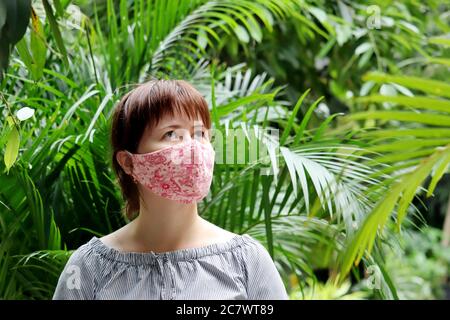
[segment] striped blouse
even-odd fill
[[[160,253],[148,252],[130,252],[120,251],[104,244],[99,238],[95,237],[75,250],[66,264],[58,280],[53,299],[80,299],[99,300],[104,299],[201,300],[231,300],[235,299],[288,300],[288,293],[273,261],[265,247],[253,237],[247,234],[233,236],[230,240],[201,247],[182,249]]]

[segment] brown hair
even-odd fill
[[[116,159],[117,151],[126,150],[132,153],[136,153],[141,138],[146,128],[153,129],[166,114],[174,116],[175,112],[182,114],[186,114],[190,119],[195,119],[198,115],[202,120],[204,125],[207,129],[211,129],[211,121],[207,102],[204,98],[194,87],[184,80],[151,80],[137,86],[137,87],[124,95],[115,107],[112,117],[111,132],[112,158],[112,165],[122,192],[125,202],[125,206],[122,211],[126,217],[131,220],[135,218],[138,214],[139,208],[139,194],[137,186],[131,177],[123,169]]]

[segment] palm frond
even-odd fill
[[[419,90],[428,94],[429,96],[415,98],[400,96],[389,97],[369,96],[364,98],[364,102],[388,102],[393,104],[391,108],[397,109],[403,106],[418,108],[412,112],[398,111],[377,111],[366,113],[358,113],[350,115],[349,119],[380,119],[388,121],[401,121],[409,128],[405,129],[387,129],[390,131],[376,134],[368,133],[365,137],[373,135],[383,137],[372,149],[383,151],[383,156],[375,160],[386,163],[393,159],[397,159],[394,169],[396,178],[389,187],[389,191],[385,197],[381,198],[365,220],[362,226],[349,243],[348,248],[342,255],[341,259],[342,275],[346,275],[354,261],[358,262],[366,252],[370,253],[378,232],[382,232],[391,214],[396,213],[397,228],[400,232],[401,224],[414,197],[428,176],[432,176],[426,195],[431,195],[437,183],[448,170],[450,162],[450,146],[449,141],[446,137],[447,131],[450,127],[450,115],[445,108],[448,104],[448,85],[440,81],[403,76],[394,76],[375,73],[367,75],[366,79],[378,82],[392,81],[408,88]],[[399,150],[407,150],[400,159],[396,154]],[[420,130],[420,138],[409,135]],[[419,148],[420,152],[408,151]],[[442,96],[438,99],[433,97]]]

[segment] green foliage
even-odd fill
[[[369,296],[368,292],[361,291],[357,291],[349,292],[351,286],[351,282],[347,281],[343,283],[339,286],[337,286],[330,281],[324,284],[320,283],[310,283],[308,289],[303,293],[300,291],[293,291],[290,296],[290,299],[297,300],[360,300],[365,299]]]
[[[395,245],[386,250],[386,268],[392,277],[399,294],[399,299],[412,299],[416,300],[431,299],[445,299],[445,293],[443,284],[450,271],[450,251],[441,244],[442,231],[438,229],[428,227],[419,231],[415,230],[408,231],[398,246]]]
[[[391,254],[389,243],[402,240],[402,235],[422,213],[412,202],[417,195],[434,195],[450,164],[450,110],[448,76],[448,25],[443,20],[449,9],[447,2],[384,2],[239,0],[235,1],[142,1],[33,1],[30,26],[24,36],[16,34],[8,70],[0,83],[2,120],[0,126],[0,242],[0,297],[4,299],[50,299],[58,276],[71,252],[93,235],[102,236],[127,223],[121,213],[123,202],[112,171],[109,136],[111,109],[132,84],[151,78],[182,78],[192,83],[207,99],[215,128],[224,135],[213,140],[217,158],[228,161],[216,164],[211,192],[199,206],[199,213],[211,222],[236,233],[250,233],[268,248],[291,294],[291,299],[424,298],[438,297],[440,286],[448,272],[448,257],[433,233],[415,233],[418,238]],[[373,265],[380,274],[380,290],[371,290],[367,285]],[[0,38],[6,34],[4,14],[0,10]],[[251,157],[255,140],[263,154],[255,159]],[[431,247],[410,249],[415,242],[428,243]],[[317,279],[318,269],[327,271],[327,280]],[[408,279],[425,259],[429,264]],[[410,285],[418,278],[426,291]],[[229,154],[227,146],[244,152]],[[395,268],[406,261],[403,273]],[[407,294],[408,289],[417,290],[417,295]]]
[[[344,274],[349,271],[354,260],[359,261],[362,257],[366,249],[371,250],[378,230],[382,231],[390,214],[395,212],[398,230],[418,189],[429,175],[433,175],[426,194],[427,197],[431,196],[438,182],[447,171],[450,163],[450,140],[445,137],[445,130],[450,128],[450,108],[446,108],[449,101],[443,98],[448,97],[448,84],[438,81],[402,76],[392,76],[375,73],[369,74],[366,78],[373,81],[380,82],[388,81],[402,85],[407,88],[416,89],[426,93],[431,96],[419,97],[392,96],[370,96],[363,98],[363,102],[390,102],[389,111],[376,111],[360,112],[349,115],[350,119],[359,120],[381,119],[380,124],[375,124],[377,129],[374,135],[380,137],[385,126],[389,129],[389,134],[375,141],[371,140],[372,146],[368,150],[384,153],[375,159],[378,163],[391,163],[391,169],[398,180],[390,188],[388,196],[379,200],[377,206],[370,214],[354,238],[350,242],[343,256],[341,268]],[[420,138],[402,134],[405,127],[423,128]],[[388,121],[400,121],[405,122],[401,129],[394,130],[384,124]],[[424,125],[432,126],[430,130],[438,129],[443,135],[436,137],[436,131],[432,131],[428,134],[427,129]],[[405,107],[417,107],[409,111],[395,111]],[[362,137],[370,136],[372,132],[368,131]],[[431,97],[440,95],[442,97],[438,99]],[[397,152],[402,150],[401,157]]]

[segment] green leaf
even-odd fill
[[[428,40],[429,44],[430,43],[442,45],[450,47],[450,40],[449,38],[439,37],[434,37],[429,39]]]
[[[437,184],[445,173],[446,173],[450,162],[450,147],[447,147],[447,152],[440,161],[438,166],[435,171],[432,179],[430,182],[427,192],[426,197],[430,197],[434,190]]]
[[[62,5],[61,4],[60,0],[53,0],[53,3],[56,10],[57,15],[61,17],[62,17],[64,13],[64,9]]]
[[[52,9],[48,1],[49,0],[42,0],[46,14],[48,20],[60,52],[62,55],[63,60],[66,66],[68,66],[68,62],[67,53],[61,34],[60,30]]]
[[[319,21],[319,22],[323,23],[327,21],[327,13],[323,10],[317,7],[312,7],[310,8],[309,9],[310,13],[314,15]]]
[[[395,76],[382,73],[378,72],[372,72],[374,73],[369,73],[363,76],[363,80],[366,81],[371,80],[380,83],[389,82],[393,82],[404,86],[410,88],[418,90],[432,94],[437,96],[448,97],[450,98],[450,84],[441,81],[425,79],[419,77],[405,76]]]
[[[257,22],[253,19],[247,19],[248,24],[249,28],[250,34],[254,40],[255,39],[259,44],[262,40],[262,32],[260,27]]]
[[[423,123],[431,125],[442,126],[450,126],[450,116],[431,114],[409,112],[397,111],[369,111],[367,112],[361,112],[353,114],[348,115],[347,117],[355,120],[364,119],[371,119],[392,120]]]
[[[450,67],[450,59],[440,58],[428,58],[428,62],[438,64],[440,64]]]
[[[264,220],[266,233],[266,237],[268,245],[268,251],[272,258],[274,254],[273,245],[272,222],[272,217],[271,212],[269,206],[270,201],[269,199],[269,195],[270,183],[269,176],[263,174],[262,179],[263,188]]]
[[[415,194],[417,189],[423,182],[430,173],[435,164],[439,162],[441,159],[445,161],[443,162],[448,162],[446,157],[442,159],[443,155],[445,156],[450,150],[450,146],[448,147],[439,149],[430,156],[422,161],[420,165],[411,173],[405,176],[399,183],[403,186],[402,195],[400,199],[397,211],[397,227],[399,231],[403,220],[407,213],[407,210]]]
[[[30,36],[30,47],[32,55],[32,62],[30,71],[33,76],[34,80],[39,80],[42,76],[45,63],[46,59],[46,51],[45,36],[39,18],[33,8],[31,17],[32,23],[32,28]]]
[[[312,141],[320,141],[322,135],[329,126],[330,122],[335,118],[338,116],[342,116],[346,114],[343,113],[335,113],[326,118],[319,127],[315,133],[313,138]]]
[[[372,44],[368,42],[364,42],[355,49],[355,55],[359,56],[360,55],[372,48]]]
[[[29,51],[27,43],[24,37],[17,43],[16,47],[21,59],[24,63],[30,72],[31,72],[33,60],[32,62],[32,58],[33,59]]]
[[[435,138],[446,137],[450,137],[450,129],[442,128],[424,128],[422,129],[390,129],[378,130],[362,132],[358,134],[364,137],[384,137],[382,138],[390,137],[388,138],[397,137],[401,137],[406,136],[415,137],[420,138],[418,137]]]
[[[423,109],[447,112],[450,113],[450,101],[445,99],[440,99],[423,96],[405,97],[407,96],[396,96],[374,95],[364,97],[360,97],[355,99],[356,102],[387,102],[396,103],[400,105],[413,107]]]
[[[20,140],[19,133],[16,127],[14,126],[9,133],[7,140],[4,158],[4,162],[6,167],[6,171],[9,172],[9,169],[12,167],[16,160],[18,155],[19,147]]]
[[[305,129],[313,113],[314,109],[318,106],[319,102],[323,100],[324,97],[322,96],[323,97],[319,97],[310,107],[304,116],[297,132],[296,133],[296,137],[294,141],[294,145],[297,145],[300,141],[303,136],[304,132]]]
[[[89,138],[92,143],[92,140],[90,136],[93,131],[93,129],[98,119],[102,113],[107,104],[111,99],[113,95],[112,93],[108,93],[103,99],[95,113],[83,138],[82,142],[84,143],[86,139],[87,139]]]
[[[204,30],[200,30],[197,34],[197,42],[198,44],[201,48],[205,49],[208,43],[208,40],[206,32]]]
[[[232,112],[236,109],[242,106],[244,106],[255,102],[268,100],[266,101],[268,101],[272,100],[274,95],[271,93],[264,94],[254,93],[254,94],[240,98],[229,103],[225,105],[219,106],[217,109],[217,115],[220,117],[228,114]]]
[[[350,26],[349,25],[345,25],[337,24],[335,28],[336,35],[336,39],[339,46],[341,46],[349,40],[352,35],[352,30]]]
[[[401,150],[409,151],[414,150],[420,148],[431,146],[441,146],[450,143],[450,138],[444,139],[416,139],[403,139],[389,143],[384,142],[378,145],[372,146],[367,148],[367,150],[379,152],[394,151],[403,151]]]
[[[292,127],[296,118],[298,111],[299,111],[304,99],[307,95],[311,89],[307,89],[298,100],[294,108],[286,126],[285,127],[281,138],[280,139],[280,145],[284,145],[284,144],[290,133]]]
[[[248,43],[249,41],[249,37],[248,33],[246,29],[240,25],[237,25],[234,29],[234,31],[238,38],[241,42]]]

